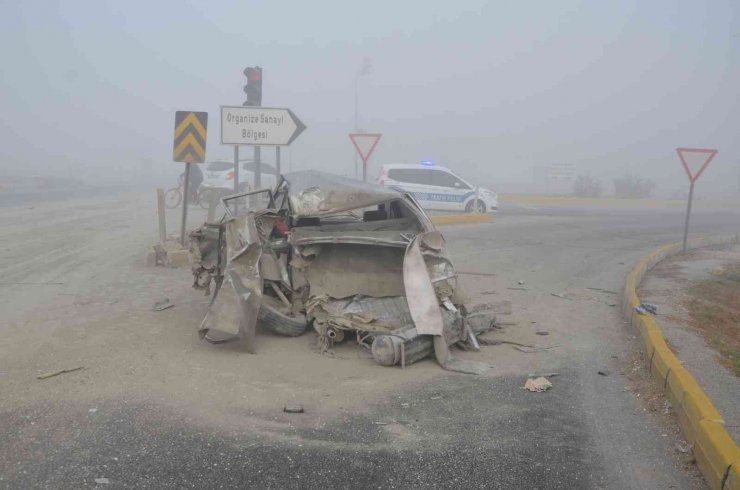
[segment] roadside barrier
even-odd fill
[[[681,253],[681,244],[677,243],[659,248],[642,259],[627,276],[623,293],[623,312],[635,329],[639,332],[646,350],[651,375],[661,384],[678,417],[679,425],[688,442],[692,443],[697,465],[711,489],[720,490],[740,490],[740,450],[724,428],[724,421],[708,397],[697,383],[689,371],[683,367],[678,359],[668,347],[660,329],[652,316],[639,314],[635,309],[641,304],[636,291],[645,274],[659,262],[667,257]],[[740,236],[734,235],[729,237],[693,240],[688,244],[691,249],[712,245],[740,243]]]

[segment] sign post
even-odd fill
[[[690,183],[690,185],[683,238],[683,252],[685,253],[687,249],[687,242],[689,223],[693,197],[694,185],[702,173],[718,152],[716,149],[682,148],[677,148],[677,152]]]
[[[203,163],[205,159],[207,135],[207,122],[208,116],[207,112],[176,111],[173,150],[173,161],[186,163],[184,179],[183,200],[181,235],[180,239],[181,245],[185,246],[185,234],[189,188],[190,170],[192,163]]]
[[[374,150],[383,134],[377,133],[350,133],[349,137],[353,144],[363,163],[363,175],[362,180],[367,182],[367,162]]]

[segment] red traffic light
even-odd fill
[[[261,69],[258,67],[248,67],[244,69],[244,74],[247,78],[249,82],[257,82],[261,81]]]

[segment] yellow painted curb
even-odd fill
[[[678,359],[667,346],[661,331],[652,317],[638,314],[635,309],[640,303],[636,290],[644,275],[660,261],[681,251],[679,244],[672,244],[657,249],[639,261],[626,277],[623,298],[624,313],[630,320],[631,325],[639,332],[646,349],[651,374],[663,387],[676,412],[680,428],[688,441],[693,445],[698,466],[710,488],[718,490],[740,490],[740,450],[724,428],[724,420],[690,373],[683,367]],[[690,249],[713,244],[739,242],[740,237],[736,235],[715,240],[704,240],[692,241]]]
[[[467,214],[451,215],[438,215],[430,216],[432,222],[436,225],[458,224],[479,223],[489,223],[493,221],[493,215],[489,213],[465,213]]]

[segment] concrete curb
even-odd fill
[[[636,290],[645,274],[663,259],[681,252],[681,244],[673,244],[659,248],[642,259],[626,277],[622,304],[623,312],[635,329],[639,332],[648,355],[650,372],[655,379],[663,385],[667,397],[672,404],[677,415],[680,428],[689,443],[693,444],[697,465],[705,478],[710,488],[718,490],[740,490],[740,450],[724,428],[724,421],[708,397],[668,347],[658,326],[652,316],[639,314],[634,310],[640,303]],[[740,235],[719,238],[692,240],[688,247],[693,249],[705,246],[740,242]]]
[[[489,213],[482,213],[478,214],[470,213],[454,215],[436,215],[430,216],[431,221],[436,225],[458,224],[479,223],[489,223],[493,222],[493,215]]]

